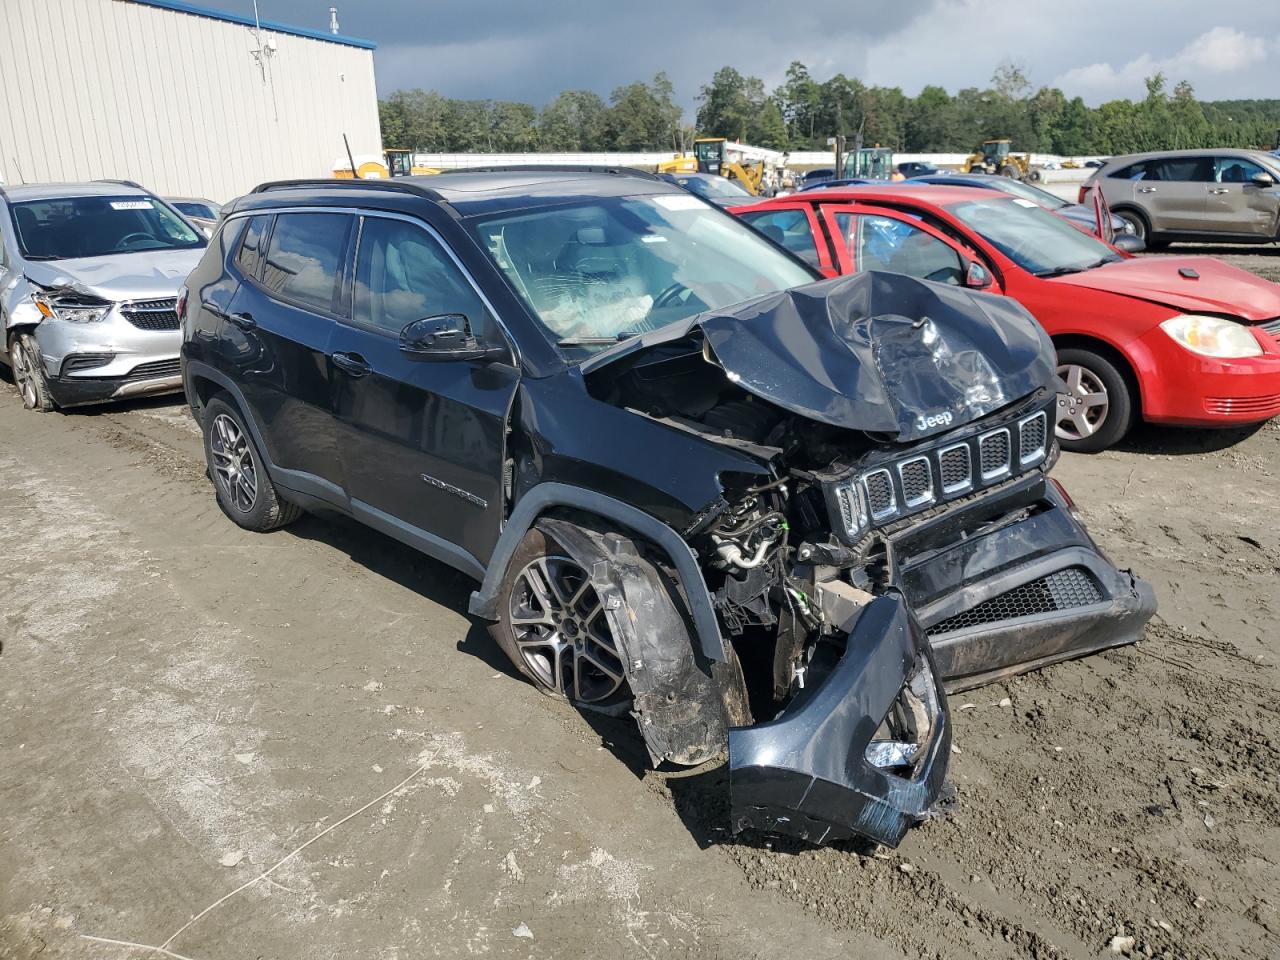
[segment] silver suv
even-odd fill
[[[184,280],[200,259],[207,242],[202,234],[168,204],[135,184],[118,180],[79,184],[50,184],[0,188],[0,328],[4,334],[3,362],[8,362],[26,408],[40,410],[181,390],[179,358],[181,336],[175,298]]]
[[[1280,158],[1258,151],[1219,149],[1138,154],[1112,158],[1081,186],[1081,203],[1089,189],[1097,182],[1113,212],[1131,223],[1150,248],[1174,241],[1268,243],[1280,240]]]

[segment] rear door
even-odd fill
[[[1269,172],[1258,164],[1246,158],[1235,156],[1214,157],[1214,182],[1208,185],[1205,222],[1206,231],[1243,235],[1275,237],[1277,232],[1277,212],[1280,208],[1280,186],[1262,187],[1251,180],[1256,175]]]
[[[482,295],[436,232],[417,220],[389,215],[368,215],[362,219],[357,242],[350,317],[337,326],[331,345],[332,397],[343,467],[354,516],[452,562],[488,558],[499,534],[503,499],[506,418],[519,379],[512,363],[464,360],[424,361],[400,351],[400,331],[416,320],[444,314],[465,314],[475,335],[487,342],[505,343],[501,329]]]
[[[799,257],[829,277],[839,275],[837,264],[833,261],[830,247],[811,205],[806,203],[797,203],[793,205],[774,206],[761,210],[751,210],[738,215],[742,219],[771,240]]]
[[[330,404],[329,353],[339,311],[343,269],[347,259],[349,237],[356,219],[347,213],[318,212],[281,212],[259,233],[252,222],[244,233],[237,259],[244,277],[225,311],[220,359],[241,389],[267,448],[267,456],[284,474],[277,479],[285,486],[341,504],[344,499]]]
[[[1211,156],[1166,158],[1147,162],[1147,174],[1135,186],[1135,199],[1145,209],[1154,231],[1204,232],[1207,228],[1205,217],[1208,189],[1214,178],[1214,165]]]

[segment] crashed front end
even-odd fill
[[[586,386],[595,398],[729,450],[753,469],[720,471],[721,496],[691,517],[680,534],[698,560],[719,634],[685,665],[664,654],[662,637],[678,633],[671,624],[651,636],[619,619],[618,631],[639,648],[646,677],[630,676],[637,717],[654,760],[697,763],[728,746],[733,827],[791,834],[817,843],[854,835],[895,846],[911,824],[926,817],[942,795],[951,737],[945,693],[1136,639],[1155,606],[1149,586],[1112,566],[1090,539],[1064,492],[1047,475],[1058,455],[1052,429],[1057,383],[1052,345],[1034,321],[1013,301],[874,272],[789,291],[624,344],[584,365]],[[618,609],[652,611],[652,602],[627,603],[623,590]],[[705,682],[690,686],[685,677],[699,662]]]

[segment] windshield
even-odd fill
[[[171,205],[187,216],[211,220],[218,220],[221,205],[199,201],[170,201]]]
[[[1122,259],[1118,253],[1104,243],[1030,201],[1015,198],[1011,200],[997,199],[956,203],[947,207],[960,221],[980,235],[1025,270],[1039,276],[1059,275],[1081,271]]]
[[[649,331],[699,313],[813,281],[813,273],[742,223],[686,194],[609,198],[482,219],[471,226],[481,244],[560,347],[596,350],[631,335]]]
[[[24,257],[35,261],[92,257],[157,250],[198,248],[206,245],[203,237],[161,202],[149,197],[133,196],[86,196],[17,202],[12,205],[16,236]]]
[[[752,197],[743,187],[723,177],[686,177],[677,179],[677,183],[682,187],[699,196],[710,198],[718,197],[737,198]]]
[[[1071,205],[1066,201],[1045,190],[1011,178],[1003,178],[1002,190],[1008,193],[1030,201],[1048,210],[1058,210]]]

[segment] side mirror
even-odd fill
[[[1113,241],[1113,246],[1122,251],[1128,253],[1138,253],[1144,251],[1146,247],[1145,241],[1140,237],[1133,234],[1117,234]]]
[[[1252,184],[1261,188],[1268,188],[1274,186],[1277,181],[1270,173],[1264,172],[1258,172],[1253,175],[1251,179]]]
[[[486,345],[472,334],[469,320],[464,314],[444,314],[416,320],[405,326],[401,332],[399,345],[401,352],[415,359],[426,361],[499,360],[508,356],[505,347]]]
[[[984,289],[992,286],[993,278],[984,266],[975,261],[970,261],[965,274],[965,287],[977,289]]]

